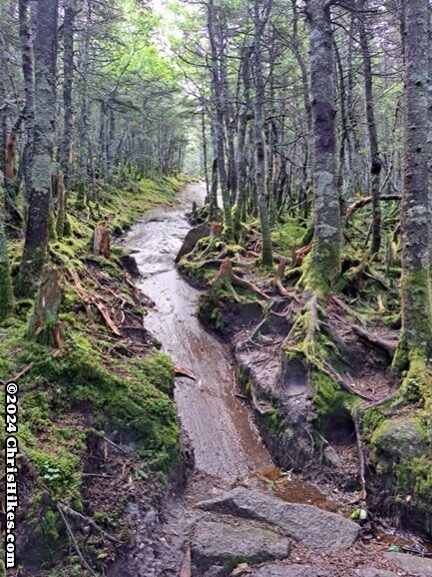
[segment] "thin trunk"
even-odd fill
[[[254,55],[256,80],[254,109],[255,137],[255,172],[258,201],[258,208],[261,227],[262,241],[262,263],[266,266],[272,266],[273,262],[272,244],[267,202],[266,179],[265,173],[266,161],[264,138],[264,120],[263,115],[264,89],[261,52],[262,48],[262,36],[271,8],[271,0],[266,0],[263,7],[264,15],[260,11],[260,0],[254,0]]]
[[[375,118],[372,77],[372,62],[369,47],[364,12],[367,7],[367,0],[359,0],[358,6],[359,10],[359,22],[360,42],[362,51],[366,110],[371,162],[370,169],[371,176],[370,183],[370,194],[372,197],[372,229],[371,254],[373,255],[379,252],[381,241],[381,223],[380,188],[380,177],[382,166],[379,152],[378,143],[377,128]]]

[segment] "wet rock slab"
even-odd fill
[[[206,574],[218,572],[222,575],[228,574],[239,562],[258,563],[266,561],[286,558],[290,552],[290,543],[288,539],[270,530],[258,528],[249,524],[243,524],[235,526],[220,522],[202,521],[196,525],[192,542],[192,563],[195,570],[192,574],[201,576],[205,570]]]
[[[205,510],[218,512],[265,522],[283,529],[287,535],[306,546],[319,549],[330,550],[351,546],[355,542],[360,529],[358,525],[337,514],[325,511],[314,506],[294,503],[288,503],[271,495],[239,487],[219,497],[200,503],[199,507]]]
[[[385,556],[386,560],[391,561],[392,563],[408,573],[412,577],[432,577],[432,559],[418,557],[406,554],[398,553],[386,553]]]

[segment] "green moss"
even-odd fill
[[[339,249],[330,243],[321,243],[319,247],[314,246],[313,250],[304,260],[302,268],[303,272],[299,284],[307,290],[314,292],[323,297],[328,295],[337,293],[340,289],[340,284],[341,262]]]
[[[353,397],[344,391],[327,375],[315,369],[311,373],[311,377],[314,389],[314,394],[313,401],[315,409],[317,425],[321,430],[325,425],[327,420],[333,416],[345,411],[347,406],[351,405],[355,401]]]
[[[284,255],[289,255],[295,249],[306,244],[311,241],[303,242],[306,231],[305,224],[298,218],[286,216],[283,224],[272,233],[272,240],[275,250]]]
[[[9,264],[7,259],[5,263],[0,261],[0,322],[2,322],[8,318],[12,313],[14,309],[14,300],[11,276]]]
[[[38,516],[33,520],[34,529],[32,537],[38,548],[41,549],[44,560],[47,564],[58,558],[65,552],[67,544],[67,540],[59,513],[51,508],[48,507],[44,512],[42,517]]]

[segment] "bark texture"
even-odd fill
[[[307,281],[312,287],[326,292],[330,291],[341,272],[341,220],[337,185],[336,150],[336,132],[335,75],[333,63],[332,35],[329,4],[318,0],[307,0],[306,4],[310,27],[310,51],[313,130],[313,181],[315,218],[314,245],[311,257],[309,275]]]
[[[38,4],[36,33],[34,50],[35,56],[35,107],[34,152],[32,167],[32,186],[28,206],[28,215],[24,249],[20,269],[20,280],[19,287],[20,293],[24,295],[32,293],[40,277],[46,256],[48,240],[48,227],[51,191],[51,180],[53,172],[53,156],[55,133],[56,88],[57,32],[58,0],[39,0]]]
[[[3,179],[3,175],[0,171],[0,322],[4,321],[12,312],[14,307],[13,291],[10,270],[7,248],[7,243],[5,231],[5,197]]]
[[[402,302],[402,332],[398,351],[395,360],[396,368],[403,368],[418,361],[425,362],[432,349],[431,286],[430,282],[428,228],[428,80],[428,27],[429,15],[428,0],[410,0],[405,7],[405,28],[406,32],[405,51],[405,79],[406,101],[404,185],[402,204],[402,239],[403,243],[401,296]]]
[[[380,177],[382,164],[379,153],[377,129],[375,118],[372,77],[372,61],[369,46],[364,12],[367,8],[367,0],[359,0],[358,4],[359,12],[359,25],[360,39],[363,61],[363,65],[366,111],[366,115],[370,148],[370,171],[371,175],[370,186],[370,193],[372,197],[372,228],[371,255],[378,253],[381,243],[381,216],[380,193]]]

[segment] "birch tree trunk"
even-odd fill
[[[405,51],[405,81],[406,101],[404,187],[402,205],[402,240],[403,244],[401,289],[402,311],[402,331],[398,350],[393,365],[400,370],[408,367],[417,374],[419,366],[424,366],[432,350],[432,327],[430,271],[429,267],[428,186],[428,54],[429,47],[428,38],[428,0],[409,0],[405,6],[405,28],[406,32]]]
[[[305,281],[311,288],[325,293],[330,292],[341,271],[341,223],[339,201],[337,187],[336,138],[336,128],[335,77],[332,47],[332,35],[329,4],[319,0],[307,0],[306,4],[310,27],[310,52],[313,131],[313,175],[315,222],[314,231],[314,244]]]
[[[51,191],[51,179],[53,172],[53,155],[55,130],[56,92],[57,28],[58,8],[58,0],[39,0],[38,4],[36,33],[34,50],[35,58],[35,114],[34,153],[32,171],[32,186],[28,206],[28,215],[23,256],[21,260],[19,290],[22,295],[27,295],[33,292],[38,281],[45,261],[48,241],[48,227]]]

